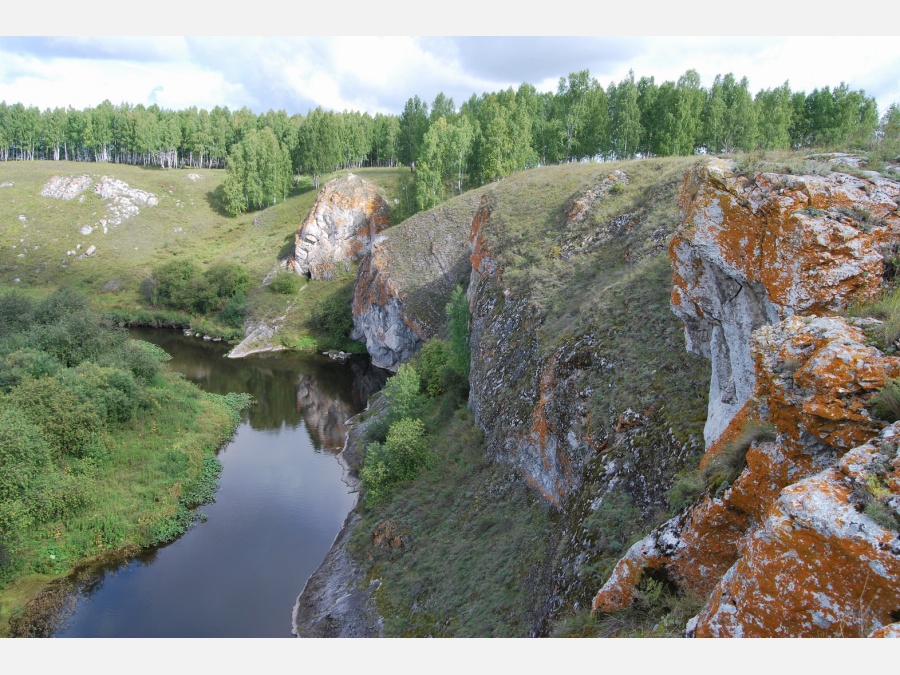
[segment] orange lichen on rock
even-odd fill
[[[723,636],[774,637],[863,636],[894,621],[900,602],[900,540],[896,526],[888,529],[863,511],[855,495],[877,477],[883,493],[879,498],[896,514],[900,508],[900,484],[895,480],[900,466],[897,450],[900,439],[900,422],[887,428],[877,438],[845,454],[838,464],[784,489],[763,524],[748,540],[742,557],[724,577],[696,621],[695,635],[704,637]]]
[[[337,273],[337,264],[360,259],[368,252],[375,237],[389,225],[387,204],[376,186],[352,174],[329,181],[320,192],[315,203],[306,220],[295,235],[295,252],[291,268],[314,279],[330,279]]]
[[[747,588],[736,618],[730,614],[737,589],[721,590],[727,579],[739,579],[727,583],[766,586],[776,573],[774,568],[756,567],[755,548],[770,535],[759,534],[765,528],[771,529],[787,498],[798,485],[818,486],[833,499],[848,501],[849,487],[804,481],[819,472],[826,471],[851,443],[863,443],[877,435],[883,424],[872,418],[867,408],[868,397],[890,377],[900,375],[900,361],[866,344],[861,329],[838,317],[793,317],[777,325],[762,327],[753,334],[752,347],[757,386],[755,395],[711,447],[705,462],[740,434],[744,419],[766,413],[778,432],[776,441],[755,442],[747,449],[745,470],[720,497],[705,495],[698,503],[635,545],[618,564],[611,577],[594,599],[594,609],[606,612],[624,607],[634,599],[636,587],[647,570],[664,569],[666,576],[684,590],[711,597],[703,614],[718,617],[698,624],[697,635],[727,634],[722,622],[740,622],[739,615],[749,606],[753,612],[780,613],[783,599],[772,590],[765,600],[751,599]],[[815,554],[791,551],[787,543],[778,553],[780,566],[793,556],[844,570],[849,563],[841,562],[854,545],[841,543],[837,534],[825,545],[814,535],[810,541],[794,536],[790,546],[814,545]],[[735,635],[790,635],[791,610],[778,619],[780,628],[766,634],[766,627],[729,628]],[[794,582],[812,593],[825,593],[831,581],[819,579],[812,573]],[[850,452],[838,466],[857,483],[866,481],[859,460],[848,459]],[[825,618],[798,628],[799,634],[820,634]],[[894,482],[896,471],[883,481],[900,496],[900,481]],[[831,526],[839,528],[853,514],[844,513]],[[900,591],[885,601],[900,604]],[[892,443],[897,432],[885,431]],[[846,631],[846,620],[837,629]]]
[[[757,396],[767,402],[770,420],[784,437],[799,446],[808,445],[807,435],[828,446],[847,449],[864,442],[878,432],[883,424],[872,418],[867,401],[888,379],[900,375],[900,358],[887,356],[866,343],[866,337],[861,329],[839,318],[793,317],[777,325],[760,328],[753,336],[752,351],[757,367]]]

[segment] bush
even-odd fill
[[[300,277],[296,273],[290,272],[280,272],[269,282],[269,289],[273,292],[280,294],[289,295],[297,293],[301,285]]]
[[[33,302],[19,290],[14,289],[0,295],[0,338],[7,337],[28,327],[33,306]]]
[[[314,330],[319,334],[339,342],[347,339],[353,327],[351,303],[352,303],[353,288],[352,283],[344,286],[338,286],[330,293],[318,302],[312,313],[310,321]]]
[[[447,342],[434,338],[425,343],[416,355],[415,360],[415,367],[420,376],[422,389],[430,398],[435,398],[447,391],[444,377],[444,370],[447,365]]]
[[[900,379],[894,378],[886,381],[884,386],[880,388],[876,394],[869,401],[877,417],[889,422],[900,420]]]
[[[250,287],[250,277],[244,268],[239,264],[227,261],[212,263],[204,273],[204,277],[218,299],[220,308],[228,300],[239,294],[243,295]]]
[[[469,304],[465,293],[461,286],[457,286],[452,293],[451,298],[446,308],[446,312],[448,320],[448,348],[447,361],[451,368],[468,380],[470,367],[471,355],[469,341]]]
[[[384,444],[376,442],[368,444],[364,465],[359,475],[368,501],[373,504],[383,501],[392,493],[394,486],[405,481],[412,480],[429,461],[429,455],[423,422],[419,419],[403,418],[391,424]]]

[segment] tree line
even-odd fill
[[[305,116],[272,110],[258,115],[246,108],[232,111],[225,107],[171,111],[154,106],[102,103],[93,109],[45,109],[0,103],[0,160],[60,159],[180,167],[230,168],[225,204],[232,213],[261,208],[285,197],[295,174],[309,174],[318,188],[319,177],[337,169],[404,164],[413,170],[405,190],[411,211],[427,208],[468,187],[484,184],[529,167],[575,161],[832,146],[866,146],[885,135],[896,134],[900,112],[893,104],[880,120],[875,99],[846,85],[793,93],[788,84],[751,94],[747,79],[718,74],[710,87],[703,87],[698,73],[691,69],[675,81],[656,82],[653,77],[635,78],[633,73],[604,87],[585,70],[560,78],[556,92],[539,92],[531,84],[471,97],[459,107],[441,92],[430,104],[413,95],[399,115],[310,110]]]

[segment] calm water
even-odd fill
[[[345,420],[363,408],[367,396],[383,384],[384,372],[361,364],[341,365],[319,357],[260,355],[237,360],[223,359],[227,347],[184,337],[175,331],[134,330],[132,336],[158,344],[174,357],[169,365],[206,390],[217,393],[249,391],[258,402],[245,413],[233,441],[218,454],[223,466],[216,502],[200,508],[208,517],[174,543],[119,565],[108,567],[78,597],[75,609],[55,635],[65,637],[290,637],[292,607],[307,579],[323,559],[355,499],[341,479],[343,472],[334,455],[343,443]]]

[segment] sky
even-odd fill
[[[451,97],[458,106],[473,94],[496,91],[528,82],[541,91],[555,91],[560,77],[585,69],[604,86],[622,80],[632,69],[636,77],[653,76],[658,83],[676,79],[691,67],[699,72],[704,86],[710,86],[716,74],[734,73],[737,78],[747,76],[752,93],[789,82],[792,91],[838,86],[842,81],[877,98],[880,114],[891,102],[900,102],[900,40],[895,37],[806,36],[788,37],[756,36],[526,36],[333,37],[276,35],[249,37],[195,36],[141,37],[110,34],[88,37],[94,25],[62,23],[58,28],[85,28],[85,36],[0,36],[0,101],[45,107],[93,107],[108,98],[112,103],[155,104],[168,109],[225,105],[234,110],[246,106],[258,114],[270,109],[303,114],[313,108],[399,114],[408,99],[416,95],[429,104],[440,91]]]

